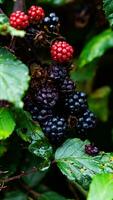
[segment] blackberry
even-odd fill
[[[72,93],[67,95],[65,99],[65,106],[68,110],[70,114],[75,115],[78,113],[80,113],[87,108],[87,103],[86,94],[82,92],[74,92]]]
[[[66,93],[75,91],[75,87],[76,89],[75,84],[69,77],[66,77],[63,82],[60,83],[60,91],[62,92],[66,92]]]
[[[49,69],[48,72],[48,76],[55,81],[61,81],[66,77],[67,73],[67,71],[65,67],[59,64],[52,64]]]
[[[28,15],[25,14],[25,13],[18,10],[18,11],[11,13],[9,20],[11,26],[15,28],[15,29],[22,30],[27,29],[25,28],[29,26]]]
[[[65,138],[67,126],[66,120],[62,117],[56,116],[57,117],[52,117],[43,124],[43,128],[42,126],[44,132],[46,136],[50,139],[51,143],[55,143],[55,144],[62,141]]]
[[[94,115],[91,111],[87,110],[86,109],[86,113],[85,111],[82,116],[79,118],[76,126],[77,128],[77,132],[81,134],[82,133],[84,133],[91,129],[95,127],[96,121],[96,119]]]
[[[58,99],[58,94],[57,90],[53,85],[52,87],[47,84],[43,86],[36,91],[35,96],[35,101],[41,105],[41,106],[50,108],[54,106],[55,106],[56,103]]]
[[[51,46],[50,53],[51,51],[51,56],[52,60],[57,62],[60,63],[66,63],[70,61],[72,59],[74,51],[73,47],[65,41],[64,41],[57,40],[53,42]]]
[[[37,116],[37,121],[39,121],[39,123],[43,123],[44,122],[52,116],[52,110],[48,109],[43,109],[41,110],[40,110]]]
[[[43,21],[43,25],[45,30],[51,32],[59,32],[59,25],[60,27],[59,19],[56,15],[55,13],[50,13],[49,16],[45,17]]]
[[[87,144],[89,145],[85,145],[85,153],[87,153],[89,155],[94,156],[98,155],[99,151],[99,149],[95,146],[91,144]]]

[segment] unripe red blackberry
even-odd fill
[[[33,5],[29,8],[28,12],[28,16],[30,23],[38,23],[43,20],[44,16],[45,16],[45,12],[44,12],[43,8],[38,6]]]
[[[72,58],[74,50],[73,51],[73,47],[66,42],[64,41],[57,41],[53,43],[51,47],[51,56],[53,60],[57,62],[62,63],[70,61],[71,57]]]
[[[29,24],[28,17],[25,13],[20,11],[15,11],[17,12],[13,12],[10,16],[10,17],[9,21],[11,26],[19,30],[25,29]]]

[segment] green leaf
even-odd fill
[[[70,73],[71,79],[75,81],[80,82],[91,80],[92,80],[95,75],[96,71],[95,63],[92,63],[87,66],[83,68],[77,68],[77,71],[76,69],[71,71]]]
[[[52,5],[59,6],[72,2],[74,0],[38,0],[37,3],[41,2],[39,3],[43,4],[41,3],[47,4],[48,3]]]
[[[15,123],[15,122],[11,113],[10,110],[9,110],[5,108],[1,108],[0,111],[0,140],[3,139],[5,139],[10,136],[14,129],[16,124]]]
[[[25,35],[25,31],[21,30],[18,30],[14,28],[11,26],[10,26],[8,18],[5,14],[0,14],[0,33],[1,35],[5,35],[10,34],[11,36],[15,36],[24,37]]]
[[[37,140],[35,141],[40,140],[44,138],[44,135],[38,123],[34,123],[32,120],[32,119],[29,113],[21,109],[16,109],[12,111],[15,113],[15,119],[17,128],[17,132],[21,138],[25,141],[32,142],[30,141]]]
[[[107,18],[109,22],[111,27],[113,27],[113,1],[111,0],[103,0],[103,8],[105,12],[106,18]]]
[[[0,143],[0,157],[4,155],[4,154],[7,150],[7,144],[6,140],[2,140]]]
[[[9,23],[8,22],[8,17],[4,14],[0,14],[0,25],[3,24]]]
[[[38,123],[33,123],[33,122],[29,113],[20,109],[18,111],[16,108],[15,112],[15,116],[17,127],[17,132],[22,138],[22,139],[31,143],[29,146],[29,151],[33,154],[37,156],[37,159],[39,159],[40,157],[41,161],[39,162],[39,166],[40,170],[44,170],[48,169],[50,165],[51,159],[53,153],[52,146],[51,146],[46,138],[43,133]],[[26,129],[25,133],[23,133],[24,130],[22,129]]]
[[[39,200],[66,200],[66,198],[62,196],[55,192],[49,191],[51,192],[46,192],[39,197]]]
[[[105,173],[113,173],[113,154],[107,153],[101,153],[97,156],[93,157],[86,154],[84,149],[86,144],[89,144],[89,141],[84,141],[84,142],[77,138],[73,139],[68,139],[62,146],[58,148],[55,154],[55,157],[57,165],[64,175],[66,175],[69,180],[77,182],[85,189],[89,189],[88,188],[93,176],[98,173],[98,174]]]
[[[91,110],[95,113],[98,118],[104,122],[106,122],[108,120],[109,114],[108,104],[109,96],[111,89],[107,86],[100,88],[96,90],[96,91],[91,94],[90,95],[88,99],[89,106]]]
[[[34,173],[30,173],[26,176],[23,176],[22,179],[27,185],[31,187],[35,187],[35,186],[37,187],[41,181],[45,176],[47,172],[48,171],[42,171],[36,170],[38,171]],[[24,165],[21,166],[21,171],[29,171],[35,167],[36,169],[39,164],[39,160],[35,158],[37,157],[35,155],[33,156],[30,152],[26,152],[28,153],[25,155],[26,158],[24,162]]]
[[[104,54],[106,50],[113,47],[113,33],[111,29],[110,29],[103,31],[103,32],[98,35],[97,35],[90,40],[83,49],[80,55],[78,62],[79,67],[81,67],[81,68],[93,61],[95,59],[100,57]]]
[[[93,179],[92,183],[91,183],[89,192],[88,197],[88,199],[87,200],[113,200],[113,174],[103,174],[101,175],[96,175]]]
[[[31,141],[33,142],[29,145],[29,151],[35,155],[39,158],[40,158],[44,161],[40,164],[40,170],[43,170],[41,171],[48,169],[50,165],[53,152],[52,147],[45,138],[43,139],[35,141]]]
[[[28,200],[28,198],[26,194],[18,190],[16,191],[6,192],[5,194],[5,198],[2,200]]]
[[[2,100],[6,100],[12,103],[17,107],[22,107],[23,105],[22,101],[21,100],[24,94],[28,87],[29,77],[28,72],[29,74],[27,66],[24,64],[19,60],[12,54],[7,50],[3,48],[0,48],[0,99]]]
[[[0,4],[4,3],[5,0],[0,0]]]

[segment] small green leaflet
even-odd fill
[[[16,124],[15,123],[14,119],[13,118],[12,114],[9,109],[4,108],[0,108],[0,140],[5,139],[10,136],[14,129]]]
[[[22,107],[23,105],[22,100],[21,100],[24,94],[28,87],[28,83],[30,78],[29,76],[28,67],[19,60],[12,54],[7,50],[4,48],[0,48],[0,99],[2,100],[6,100],[13,104],[17,107]]]
[[[113,174],[102,174],[100,175],[96,175],[93,179],[92,183],[91,183],[89,192],[87,200],[113,200]]]
[[[105,12],[106,18],[107,18],[109,22],[111,27],[113,27],[113,0],[103,0],[103,8]]]
[[[88,99],[89,108],[94,112],[99,119],[101,119],[101,121],[106,122],[108,120],[109,114],[108,103],[109,99],[109,95],[111,91],[111,90],[108,86],[104,86],[104,87],[98,89],[91,94],[90,95]]]
[[[104,31],[98,35],[94,36],[85,46],[82,51],[79,58],[78,63],[79,67],[81,68],[93,61],[95,59],[100,57],[104,54],[106,50],[113,47],[113,31],[110,29]]]
[[[64,175],[66,175],[69,180],[77,182],[85,189],[88,189],[89,185],[90,184],[92,179],[95,174],[108,173],[113,173],[113,153],[101,153],[97,156],[93,157],[86,154],[84,148],[85,150],[85,145],[91,143],[87,140],[83,142],[82,140],[81,140],[77,138],[73,139],[68,139],[62,146],[58,148],[55,154],[55,158],[57,165]]]

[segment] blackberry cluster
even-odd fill
[[[45,16],[45,11],[41,8],[36,6],[32,6],[28,12],[28,18],[30,26],[26,30],[31,34],[37,34],[35,38],[40,38],[40,42],[44,39],[40,33],[40,29],[43,34],[43,37],[46,32],[46,38],[51,38],[49,49],[49,52],[51,56],[52,62],[48,64],[43,65],[41,62],[39,66],[36,62],[34,66],[30,66],[31,72],[31,83],[29,91],[24,101],[25,105],[25,110],[31,113],[32,117],[34,121],[39,123],[43,131],[50,141],[50,142],[55,144],[59,143],[73,131],[70,131],[74,129],[74,134],[82,135],[90,130],[95,127],[95,117],[93,113],[88,110],[87,98],[86,94],[82,92],[76,91],[76,83],[71,80],[70,76],[70,72],[72,64],[71,60],[73,56],[74,51],[72,46],[65,41],[62,37],[58,38],[58,34],[53,38],[48,34],[51,32],[57,32],[57,28],[59,27],[59,19],[55,13],[50,13],[49,16]],[[36,32],[37,26],[38,28],[38,32]],[[33,42],[30,40],[31,44]],[[47,42],[46,44],[48,49]]]
[[[47,69],[44,68],[45,71],[46,69],[47,76],[44,83],[36,88],[31,87],[30,95],[33,102],[27,97],[26,96],[27,102],[25,99],[25,109],[29,111],[31,113],[33,120],[39,122],[40,126],[41,126],[43,131],[50,141],[52,143],[57,144],[64,140],[69,134],[74,127],[74,131],[77,134],[79,134],[79,136],[84,134],[90,130],[95,127],[95,118],[94,114],[90,111],[88,109],[87,98],[85,93],[76,91],[76,84],[70,79],[69,74],[69,70],[66,64],[64,65],[57,63],[53,63],[48,66]],[[36,75],[36,81],[42,82],[41,81],[42,77],[40,76],[37,80],[37,73]],[[35,74],[33,74],[33,81],[35,78]],[[70,119],[74,121],[72,122],[68,119]],[[32,84],[33,82],[31,78],[31,82]]]
[[[45,17],[43,20],[43,25],[44,29],[48,32],[48,31],[51,32],[59,32],[60,23],[59,22],[59,17],[56,16],[56,13],[50,13],[49,16]]]

